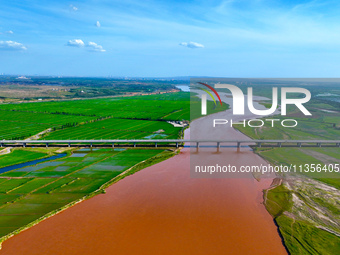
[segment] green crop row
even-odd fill
[[[31,136],[35,135],[49,128],[59,129],[77,125],[80,123],[82,123],[95,120],[97,118],[93,117],[75,116],[54,114],[38,113],[24,112],[10,111],[0,110],[0,139],[24,139]]]
[[[190,102],[189,93],[180,92],[176,93],[155,95],[143,96],[126,97],[108,98],[60,101],[17,104],[11,104],[1,105],[0,110],[13,110],[22,112],[43,113],[54,113],[57,115],[73,115],[97,117],[108,116],[119,118],[131,118],[157,120],[162,118],[170,114],[176,112],[180,112],[185,113],[182,117],[187,120],[190,118],[189,107]]]
[[[129,139],[136,138],[134,139],[147,138],[159,138],[176,139],[181,128],[176,127],[164,121],[151,121],[139,120],[117,119],[107,119],[101,121],[90,123],[84,125],[78,126],[56,131],[43,138],[46,139],[66,139],[70,138],[79,139],[123,139],[127,138]]]

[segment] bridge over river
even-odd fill
[[[195,148],[204,147],[235,147],[239,148],[244,146],[261,147],[340,147],[340,140],[199,140],[177,139],[102,139],[98,140],[0,140],[0,147],[177,147],[175,148],[184,147],[197,147]]]

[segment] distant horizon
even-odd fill
[[[3,77],[10,77],[14,78],[26,77],[22,79],[23,81],[27,78],[61,78],[59,79],[66,78],[72,78],[107,79],[130,80],[138,79],[137,80],[143,79],[141,80],[168,80],[166,81],[177,80],[189,81],[192,79],[239,79],[269,80],[285,81],[298,82],[296,81],[305,82],[340,82],[340,77],[223,77],[201,76],[175,76],[153,77],[149,77],[137,76],[133,77],[125,76],[68,76],[46,75],[36,75],[14,74],[0,74],[0,78]]]

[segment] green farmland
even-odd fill
[[[0,110],[0,139],[24,139],[30,137],[50,128],[57,129],[75,125],[77,124],[96,119],[95,117],[82,116],[62,115],[43,113],[20,112],[14,111],[8,111]]]
[[[198,98],[191,100],[189,93],[183,92],[163,94],[140,96],[77,100],[45,102],[2,104],[0,107],[0,139],[25,139],[48,129],[52,130],[36,138],[53,139],[101,139],[166,138],[170,139],[180,137],[182,128],[175,127],[165,121],[190,121],[190,107],[196,108],[200,108],[200,102]],[[227,105],[223,104],[212,111],[212,113],[227,109]],[[209,101],[208,104],[212,107],[213,102]]]
[[[52,139],[94,139],[109,138],[113,139],[124,138],[158,138],[162,137],[173,138],[179,137],[181,128],[175,128],[165,120],[189,120],[189,104],[190,102],[188,93],[174,93],[168,94],[119,98],[108,98],[66,101],[44,102],[13,104],[6,104],[0,105],[0,139],[25,139],[48,129],[55,132],[48,132],[45,136]]]
[[[75,202],[101,192],[117,177],[117,180],[123,178],[123,176],[116,177],[136,164],[139,165],[125,174],[128,175],[141,168],[160,161],[170,157],[173,153],[168,151],[153,149],[144,150],[140,149],[133,149],[129,150],[119,149],[99,149],[95,150],[85,149],[81,149],[65,157],[52,161],[47,161],[33,166],[29,166],[0,174],[0,237],[3,241],[7,235],[18,232],[24,228],[42,219]],[[23,152],[29,153],[31,151],[19,150],[15,150],[13,153],[9,154],[12,158],[12,162],[18,162],[22,160]],[[42,155],[33,155],[36,157]],[[15,178],[11,176],[20,176]]]
[[[59,115],[65,114],[70,115],[77,115],[94,117],[109,117],[135,119],[166,120],[189,120],[190,113],[189,110],[189,104],[190,102],[189,93],[180,92],[174,93],[153,95],[126,97],[119,97],[95,99],[74,100],[64,101],[41,102],[14,104],[4,104],[0,106],[0,110],[5,110],[25,112],[42,113],[53,113]]]
[[[104,120],[90,123],[83,125],[55,131],[51,133],[43,139],[66,139],[71,137],[75,139],[94,139],[96,138],[109,139],[114,137],[116,139],[126,139],[161,138],[174,139],[178,138],[181,128],[175,127],[168,123],[164,121],[131,120],[129,119],[111,119],[113,118]]]
[[[336,139],[340,136],[340,129],[337,127],[340,123],[340,117],[320,116],[320,118],[307,119],[305,118],[293,118],[298,121],[298,126],[295,128],[286,128],[279,125],[277,120],[277,127],[272,128],[270,125],[264,126],[260,128],[253,128],[240,126],[236,128],[245,134],[255,139],[279,139],[295,140],[304,139],[308,140],[319,139],[329,140]],[[282,116],[275,116],[275,119],[283,120]]]

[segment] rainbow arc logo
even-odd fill
[[[220,97],[217,91],[211,86],[205,83],[201,82],[196,82],[202,85],[207,87],[208,88],[212,91],[214,92],[214,93],[217,97],[222,107],[222,102]],[[209,95],[210,95],[213,100],[215,104],[216,107],[217,105],[216,101],[215,99],[211,92],[208,90],[203,88],[199,88],[204,91]]]
[[[205,83],[201,82],[196,82],[201,85],[202,85],[207,88],[203,88],[200,86],[194,86],[195,89],[198,89],[204,91],[205,93],[201,95],[201,113],[202,115],[206,115],[207,113],[207,98],[206,94],[208,94],[212,99],[215,105],[214,107],[217,107],[217,103],[218,104],[213,94],[215,94],[221,106],[223,105],[221,98],[217,91],[211,86]]]

